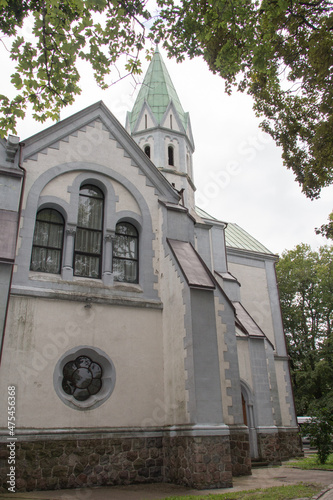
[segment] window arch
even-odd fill
[[[41,210],[37,213],[33,241],[33,244],[30,269],[33,271],[37,271],[49,273],[59,274],[61,269],[62,254],[63,246],[64,224],[64,219],[58,211],[50,208],[46,208]]]
[[[174,150],[173,146],[168,146],[168,165],[173,166],[174,166]]]
[[[115,281],[137,283],[138,281],[138,231],[133,225],[127,222],[122,222],[117,224],[115,233],[115,237],[113,245],[113,273]]]
[[[104,201],[104,196],[101,190],[95,186],[88,184],[82,186],[80,190],[79,197],[78,219],[76,232],[74,254],[74,275],[77,276],[92,278],[101,278],[102,247],[103,225]]]
[[[151,150],[150,145],[146,145],[144,148],[144,151],[146,155],[150,158],[151,156]]]

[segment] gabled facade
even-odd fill
[[[10,435],[6,413],[1,416],[2,465],[2,487],[7,490],[12,479],[17,490],[62,488],[167,481],[199,488],[230,487],[233,475],[251,473],[251,460],[258,459],[275,462],[301,453],[298,435],[274,267],[276,257],[239,227],[214,219],[195,206],[192,161],[194,145],[188,113],[184,112],[160,54],[156,51],[133,109],[128,115],[126,131],[101,101],[22,142],[12,136],[0,143],[0,225],[3,236],[0,248],[1,295],[0,314],[2,337],[1,381],[1,407],[7,407],[9,386],[15,397],[15,422]],[[8,469],[12,451],[15,455],[15,470]]]

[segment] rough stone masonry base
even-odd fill
[[[232,487],[232,472],[229,436],[213,436],[195,437],[191,436],[171,437],[145,437],[74,439],[17,440],[15,470],[17,491],[59,489],[155,482],[172,482],[198,488]],[[0,467],[2,491],[8,490],[7,475],[9,470],[8,459],[8,449],[6,443],[1,443],[1,469]]]
[[[166,436],[142,437],[98,437],[87,439],[80,437],[70,439],[60,438],[48,438],[36,440],[36,436],[27,438],[19,437],[15,443],[15,491],[44,490],[159,482],[170,482],[199,489],[232,487],[232,476],[251,474],[251,464],[248,434],[243,432],[231,432],[230,435],[200,436]],[[301,451],[299,439],[296,433],[280,434],[261,436],[258,443],[267,459],[271,462],[299,455]],[[6,440],[0,447],[0,463],[1,491],[8,491],[9,453]],[[288,449],[284,448],[288,441]]]

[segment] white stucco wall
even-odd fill
[[[240,292],[241,302],[245,308],[261,328],[270,341],[275,345],[275,341],[270,302],[266,276],[266,271],[264,267],[256,267],[249,265],[245,265],[228,262],[228,267],[229,271],[241,284]]]
[[[28,428],[44,429],[61,428],[126,427],[147,425],[156,407],[156,401],[164,400],[164,387],[162,313],[158,310],[93,304],[88,308],[84,308],[85,303],[36,298],[12,297],[9,312],[5,351],[6,355],[3,360],[1,383],[1,407],[6,407],[7,384],[18,386],[16,402],[17,427],[21,429]],[[65,405],[57,395],[53,386],[53,374],[55,366],[61,356],[71,348],[84,345],[99,348],[109,356],[115,365],[116,373],[116,384],[113,392],[108,400],[96,409],[83,411],[73,409]],[[2,412],[1,427],[6,427],[5,412]]]

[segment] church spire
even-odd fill
[[[145,102],[148,104],[154,116],[157,125],[162,125],[163,119],[168,106],[172,102],[178,114],[185,131],[188,124],[188,113],[185,113],[183,109],[176,91],[157,46],[154,55],[148,69],[131,113],[130,114],[130,119],[131,131],[133,131],[140,113]]]
[[[168,180],[179,190],[185,190],[184,198],[188,206],[194,205],[194,189],[192,167],[192,155],[194,151],[194,145],[189,115],[184,111],[163,59],[157,47],[149,66],[132,110],[128,113],[126,127],[128,131],[153,162],[163,173]]]

